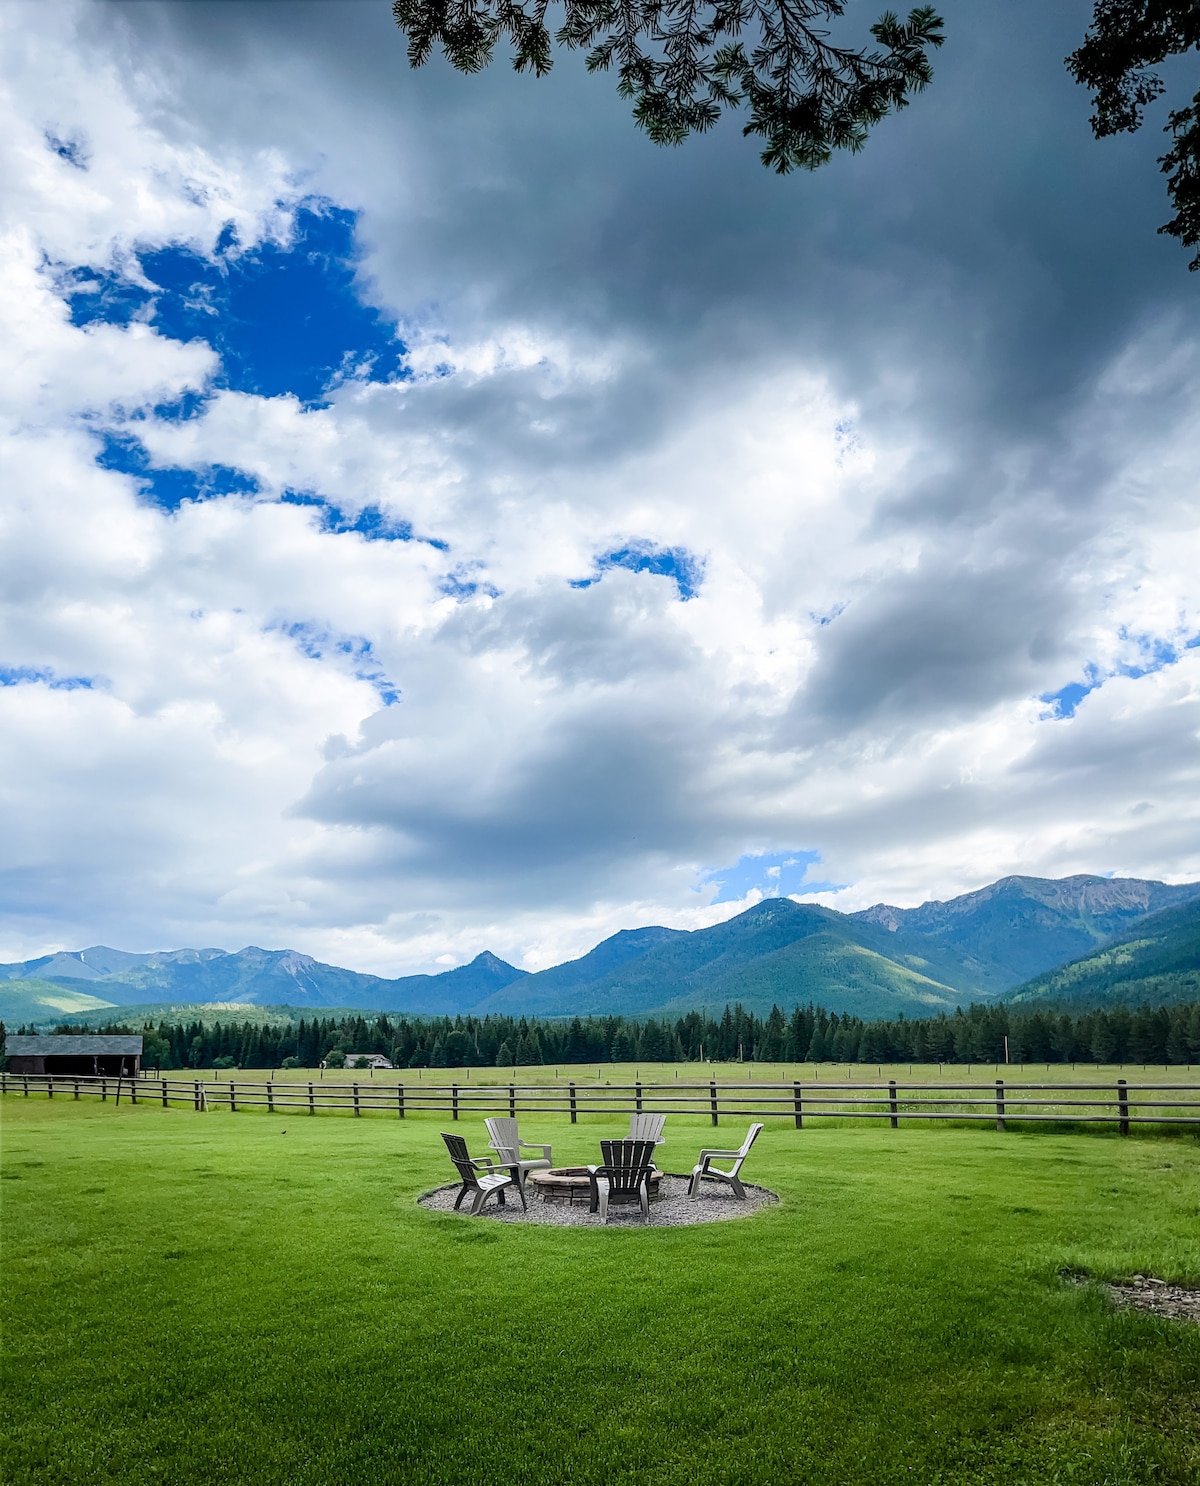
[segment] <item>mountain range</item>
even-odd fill
[[[326,965],[296,951],[193,949],[137,954],[99,946],[0,966],[0,1016],[9,1021],[101,1012],[108,1007],[265,1006],[305,1009],[354,1008],[412,1014],[678,1015],[694,1008],[717,1012],[734,1001],[760,1013],[809,1001],[866,1018],[923,1015],[1016,992],[1021,999],[1094,996],[1126,979],[1200,969],[1200,883],[1173,885],[1138,879],[1074,876],[1060,880],[1010,876],[972,893],[906,910],[883,904],[849,914],[783,897],[764,900],[721,924],[690,932],[655,926],[618,932],[578,959],[530,974],[487,952],[448,972],[389,979]]]

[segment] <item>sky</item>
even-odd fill
[[[0,8],[0,379],[0,961],[101,942],[129,950],[260,944],[391,976],[458,965],[484,949],[536,970],[644,923],[700,928],[778,892],[842,909],[950,897],[1011,873],[1200,879],[1200,283],[1178,243],[1155,232],[1170,212],[1157,166],[1165,103],[1137,136],[1092,140],[1088,99],[1062,68],[1091,11],[1076,0],[945,0],[946,38],[929,92],[875,129],[864,152],[784,179],[763,169],[735,119],[673,151],[640,135],[612,81],[564,55],[548,78],[409,67],[386,0],[10,2]],[[850,0],[850,35],[880,9]]]

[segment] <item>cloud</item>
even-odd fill
[[[1020,0],[996,15],[954,3],[935,88],[855,156],[801,181],[764,173],[733,127],[666,153],[635,133],[611,84],[563,61],[549,80],[408,71],[386,7],[127,4],[7,8],[3,256],[5,493],[0,518],[0,727],[6,795],[4,958],[105,939],[132,948],[267,941],[383,973],[446,964],[488,948],[535,968],[639,923],[699,926],[775,890],[853,907],[956,893],[1008,871],[1200,876],[1194,767],[1199,653],[1196,307],[1177,246],[1162,240],[1154,140],[1090,141],[1086,103],[1060,69],[1087,16]]]

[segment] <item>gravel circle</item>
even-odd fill
[[[765,1206],[779,1202],[778,1195],[764,1188],[745,1184],[746,1200],[739,1200],[728,1187],[705,1182],[697,1199],[687,1197],[689,1177],[665,1172],[662,1178],[659,1197],[650,1201],[649,1225],[643,1221],[639,1205],[610,1205],[608,1227],[654,1227],[687,1226],[749,1217]],[[503,1208],[491,1197],[478,1217],[505,1223],[526,1223],[567,1227],[601,1227],[600,1216],[589,1212],[587,1204],[568,1205],[547,1203],[534,1195],[532,1189],[527,1189],[528,1212],[522,1212],[517,1196],[510,1195]],[[425,1209],[453,1214],[454,1202],[461,1188],[457,1182],[425,1194],[417,1200]],[[466,1202],[457,1216],[469,1217]]]

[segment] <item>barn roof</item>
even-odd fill
[[[84,1035],[50,1034],[37,1036],[9,1035],[6,1040],[6,1051],[9,1056],[89,1056],[142,1055],[144,1037],[128,1035]]]

